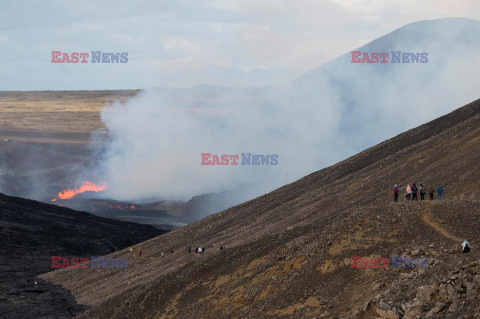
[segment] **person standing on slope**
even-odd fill
[[[463,253],[468,253],[470,250],[468,243],[468,242],[466,239],[462,244]]]
[[[394,194],[394,202],[397,202],[398,200],[399,189],[395,183],[393,190]]]
[[[439,184],[437,190],[437,199],[440,200],[442,199],[443,190],[443,186],[442,188],[441,184]]]
[[[418,199],[417,195],[418,193],[418,189],[415,183],[414,182],[412,189],[411,187],[412,195],[412,200],[416,200]]]
[[[412,191],[412,189],[410,185],[408,183],[406,190],[406,199],[407,201],[411,199]]]
[[[435,191],[432,186],[429,191],[429,194],[430,200],[434,200],[434,193]]]
[[[422,202],[425,198],[425,193],[426,195],[425,189],[423,185],[424,184],[420,184],[419,192],[420,194],[420,200],[422,200]]]

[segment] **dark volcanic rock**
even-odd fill
[[[36,277],[41,274],[51,271],[51,256],[75,257],[86,257],[104,255],[159,235],[165,232],[153,227],[103,218],[82,212],[29,200],[1,195],[0,196],[0,318],[69,318],[83,311],[87,307],[76,304],[74,297],[66,290]],[[34,281],[38,281],[38,287],[34,286]]]

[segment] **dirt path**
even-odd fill
[[[452,235],[446,230],[433,220],[433,217],[431,213],[431,205],[429,205],[429,209],[423,213],[421,217],[422,221],[423,221],[444,236],[457,242],[463,242],[463,240],[456,236]]]

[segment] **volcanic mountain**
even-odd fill
[[[0,194],[0,318],[69,318],[83,309],[66,290],[35,277],[51,270],[51,256],[74,257],[88,257],[107,254],[159,235],[165,232],[153,227],[99,217],[87,213],[25,199]],[[34,286],[34,281],[38,281],[38,287]]]
[[[134,246],[135,251],[142,249],[144,254],[141,258],[126,249],[109,255],[132,258],[128,268],[119,270],[62,269],[41,276],[45,279],[70,290],[79,304],[91,306],[79,318],[375,318],[412,318],[422,314],[434,318],[473,318],[479,316],[480,256],[478,241],[480,234],[480,171],[477,164],[480,151],[480,99],[451,113],[385,141],[339,163],[316,172],[267,194]],[[352,256],[389,258],[395,256],[428,258],[428,268],[392,268],[364,269],[352,268]],[[407,201],[403,195],[406,184],[422,184],[428,189],[441,183],[445,190],[443,200]],[[399,202],[393,202],[392,186],[397,183],[402,191]],[[205,246],[206,254],[188,254],[188,247]],[[473,251],[462,255],[461,242],[468,238]],[[162,259],[161,252],[169,252]]]

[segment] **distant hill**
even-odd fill
[[[69,318],[83,309],[67,291],[44,281],[35,276],[52,270],[51,265],[51,256],[76,257],[88,257],[107,254],[159,235],[165,232],[153,227],[99,217],[87,213],[15,197],[0,195],[0,318]],[[38,290],[34,288],[34,280],[39,282]]]
[[[145,256],[134,259],[125,272],[105,273],[89,270],[80,273],[73,270],[62,270],[42,275],[45,279],[72,291],[79,303],[92,306],[78,318],[315,318],[414,318],[419,315],[435,318],[474,318],[480,315],[478,291],[480,287],[480,255],[478,240],[480,236],[480,171],[477,164],[480,151],[480,99],[451,113],[392,138],[332,166],[316,172],[267,194],[135,246],[145,252]],[[429,264],[427,269],[396,268],[380,269],[352,269],[352,256],[379,257],[403,256],[409,258],[426,257]],[[445,191],[443,200],[406,202],[404,196],[405,185],[415,183],[431,188],[442,182]],[[206,255],[188,254],[187,247],[206,246]],[[468,254],[461,254],[461,243],[466,237],[470,240],[472,251]],[[393,203],[393,184],[401,185],[400,203]],[[122,250],[110,256],[130,256],[129,250]],[[161,251],[175,250],[175,254],[161,258]],[[220,244],[226,248],[220,252]]]
[[[455,105],[463,105],[478,98],[478,91],[471,85],[480,69],[480,59],[477,53],[480,49],[480,21],[463,18],[448,18],[410,23],[347,53],[307,72],[293,81],[292,87],[299,100],[320,110],[309,115],[318,117],[317,121],[322,124],[321,115],[341,113],[335,134],[340,145],[335,145],[336,149],[348,146],[357,152],[377,143],[386,138],[452,111]],[[352,63],[352,51],[359,51],[363,53],[384,52],[389,54],[388,63]],[[392,63],[392,51],[400,51],[404,53],[428,53],[428,63]]]

